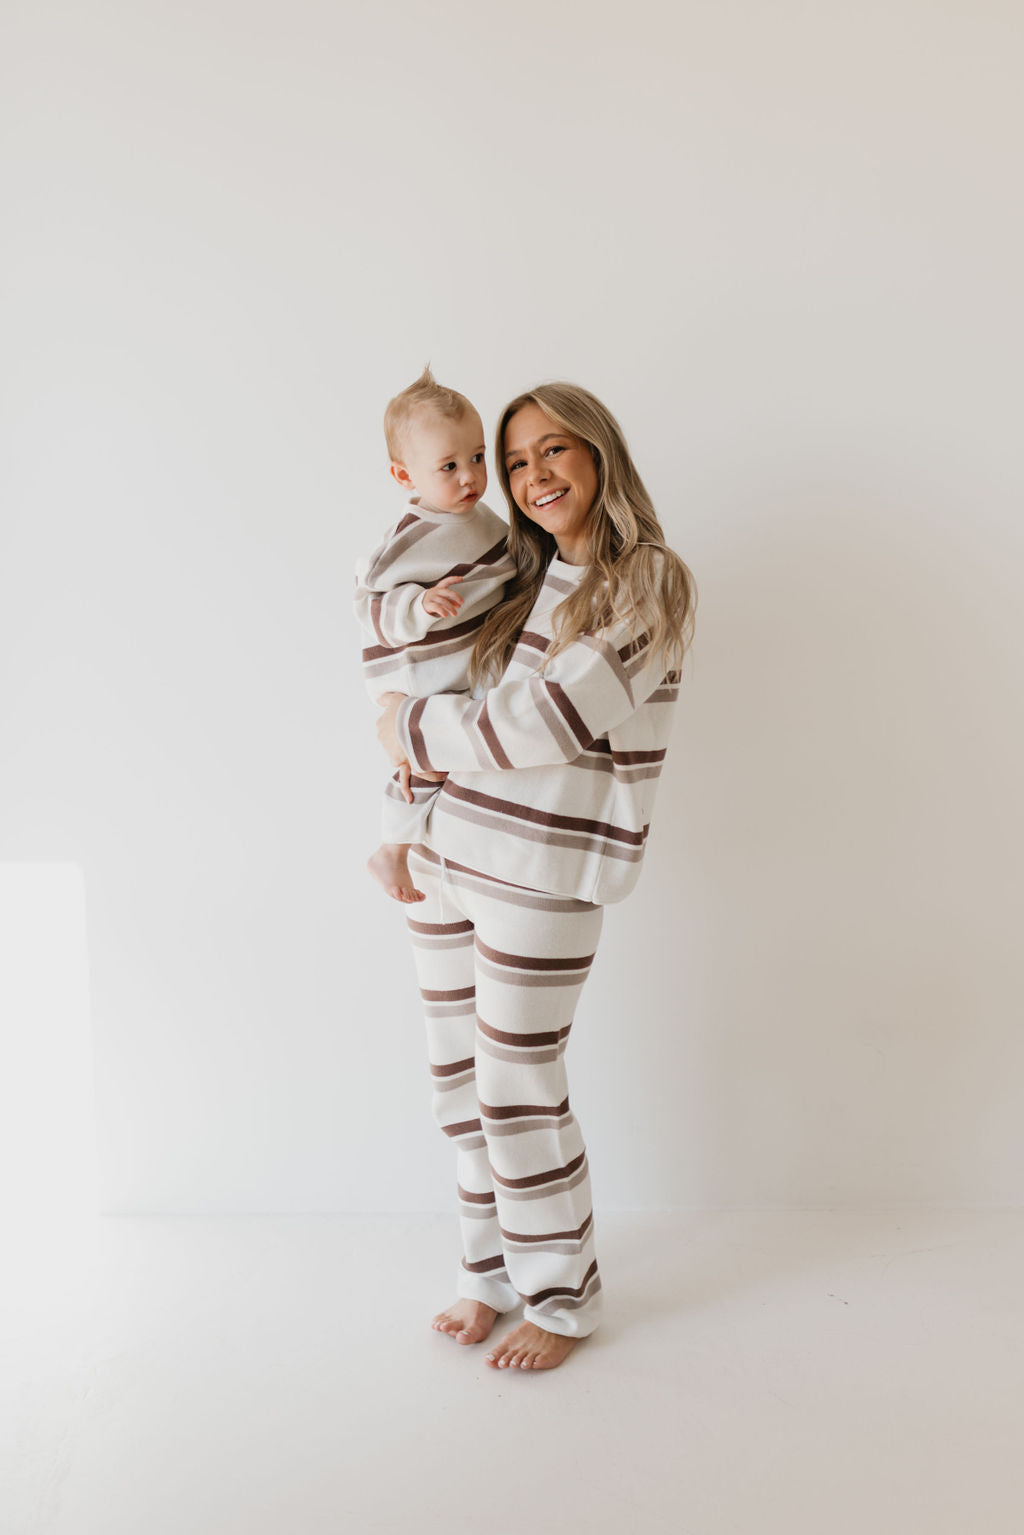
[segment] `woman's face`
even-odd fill
[[[597,468],[588,443],[555,423],[540,407],[532,403],[520,408],[508,421],[504,435],[505,461],[514,501],[524,515],[554,536],[561,558],[571,564],[589,564],[590,554],[585,528],[598,490]]]

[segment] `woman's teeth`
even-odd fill
[[[567,492],[564,490],[560,490],[538,500],[534,503],[537,508],[543,507],[562,497]]]

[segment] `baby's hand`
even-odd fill
[[[443,578],[439,583],[425,591],[421,600],[425,611],[435,617],[456,616],[463,603],[464,599],[449,589],[452,584],[462,580],[463,576],[455,575]]]

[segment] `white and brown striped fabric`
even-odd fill
[[[392,690],[420,696],[436,691],[465,692],[469,688],[468,663],[477,633],[488,610],[499,600],[516,567],[506,551],[507,525],[481,501],[468,513],[440,512],[424,505],[414,495],[379,547],[356,565],[355,611],[364,632],[363,671],[371,698]],[[382,808],[381,841],[402,845],[422,841],[438,785],[413,778],[413,804],[404,800],[396,776],[386,786]],[[464,601],[457,616],[438,618],[426,612],[420,599],[426,589],[451,574],[463,577],[453,588]]]
[[[458,1193],[463,1250],[457,1293],[507,1312],[523,1298],[526,1318],[548,1331],[581,1338],[594,1330],[599,1320],[601,1282],[595,1252],[588,1162],[580,1128],[570,1106],[564,1056],[578,1000],[597,946],[603,914],[600,906],[517,887],[440,858],[421,846],[410,853],[410,870],[427,898],[407,917],[425,1012],[435,1117],[456,1148]]]
[[[468,513],[437,512],[411,497],[401,518],[390,528],[378,548],[356,563],[354,609],[364,632],[363,672],[372,699],[392,690],[420,696],[440,691],[465,691],[468,687],[468,660],[485,613],[499,600],[516,567],[506,551],[507,524],[481,501]],[[454,574],[463,577],[453,588],[464,601],[457,616],[437,618],[426,612],[420,600],[425,589]]]
[[[602,905],[623,899],[635,885],[643,859],[658,779],[665,756],[679,680],[646,643],[620,623],[598,636],[584,636],[543,665],[551,641],[553,612],[579,580],[584,568],[553,559],[510,664],[500,681],[479,698],[445,695],[407,700],[397,713],[397,731],[414,771],[448,771],[450,775],[434,802],[425,841],[439,854],[514,883]]]

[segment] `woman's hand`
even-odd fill
[[[396,692],[389,692],[381,695],[378,701],[384,709],[377,722],[377,733],[379,742],[394,765],[399,767],[407,762],[406,754],[397,736],[395,725],[398,709],[408,695]]]
[[[411,767],[398,740],[395,725],[398,708],[408,695],[396,692],[382,694],[378,702],[385,707],[377,722],[378,739],[392,762],[398,769],[399,784],[403,796],[408,803],[413,803],[413,796],[410,785]]]

